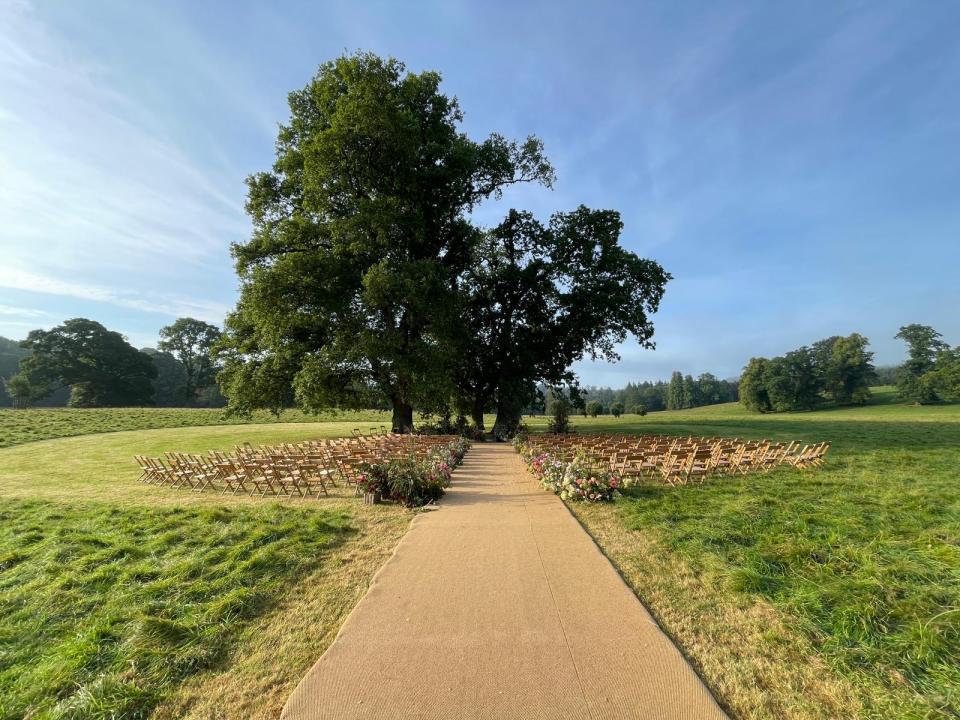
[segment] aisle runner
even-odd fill
[[[421,513],[344,625],[334,643],[307,674],[287,702],[282,717],[286,720],[370,718],[543,718],[585,718],[713,719],[726,717],[694,672],[558,498],[538,488],[510,446],[477,442],[469,452],[440,508]]]

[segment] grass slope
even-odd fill
[[[355,423],[328,422],[281,424],[218,426],[131,431],[97,434],[28,443],[0,450],[0,496],[40,497],[58,500],[103,500],[166,503],[212,502],[215,496],[218,503],[251,502],[249,498],[203,494],[192,495],[143,485],[137,481],[139,470],[133,458],[136,453],[159,457],[167,450],[202,454],[212,449],[232,449],[235,444],[247,441],[256,444],[299,441],[312,438],[350,435]]]
[[[768,475],[720,479],[693,488],[644,487],[632,490],[616,505],[573,508],[580,519],[669,631],[689,653],[732,713],[740,718],[819,717],[919,718],[958,717],[960,706],[960,406],[910,407],[891,403],[889,393],[880,393],[878,405],[785,415],[754,415],[732,405],[621,419],[602,418],[576,423],[580,431],[666,432],[834,442],[828,467],[812,473],[785,469]]]
[[[242,425],[129,431],[34,442],[0,450],[0,718],[276,717],[287,695],[328,644],[406,528],[412,515],[402,508],[364,505],[346,489],[322,500],[278,502],[241,497],[196,494],[141,485],[132,455],[174,449],[200,452],[246,441],[260,443],[349,434],[356,423]]]
[[[223,409],[201,408],[36,408],[17,410],[0,408],[0,448],[28,442],[64,437],[117,431],[198,426],[247,424],[340,422],[353,423],[366,433],[371,426],[390,425],[390,413],[376,410],[308,415],[298,410],[286,410],[279,417],[265,411],[257,411],[249,418],[225,418]]]

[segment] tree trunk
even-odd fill
[[[484,403],[480,401],[474,403],[471,413],[471,418],[477,430],[481,432],[485,431],[484,408]]]
[[[513,398],[507,399],[499,399],[497,405],[497,416],[492,431],[494,438],[498,440],[506,440],[514,436],[522,419],[522,404],[517,400]]]
[[[408,434],[413,432],[413,409],[411,405],[399,399],[393,399],[392,432]]]

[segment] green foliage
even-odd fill
[[[869,342],[864,336],[855,333],[845,337],[836,336],[814,343],[812,348],[825,395],[840,405],[862,405],[870,398],[869,386],[877,380],[876,371],[872,363],[873,353],[867,350]]]
[[[184,376],[182,400],[189,404],[195,403],[200,392],[215,384],[217,369],[211,357],[212,349],[220,339],[222,334],[219,328],[203,321],[186,317],[177,319],[172,325],[161,328],[158,349],[164,353],[168,353],[179,361]]]
[[[27,376],[22,373],[18,373],[3,381],[3,387],[14,408],[22,409],[29,407],[46,394],[43,389],[32,385]]]
[[[172,354],[156,350],[152,348],[144,348],[140,351],[150,356],[157,371],[157,376],[154,382],[154,401],[157,406],[167,407],[183,405],[185,400],[186,373],[182,364]]]
[[[21,347],[19,342],[0,336],[0,407],[14,405],[14,400],[6,389],[6,383],[18,372],[20,361],[29,355],[30,351]],[[26,392],[26,388],[21,387],[18,391],[21,396]]]
[[[609,410],[610,414],[617,418],[621,416],[624,412],[624,408],[623,404],[619,402],[615,402],[610,405]]]
[[[581,206],[571,213],[556,213],[543,225],[529,213],[512,210],[501,224],[483,236],[474,262],[464,275],[465,313],[467,347],[459,351],[461,363],[456,377],[463,405],[497,405],[496,435],[510,436],[519,421],[522,409],[530,403],[539,381],[553,386],[576,381],[569,366],[586,356],[618,360],[615,346],[632,334],[643,347],[652,347],[653,326],[650,317],[657,309],[670,276],[656,263],[639,257],[620,246],[621,220],[617,211],[594,210]]]
[[[951,353],[948,345],[941,340],[942,336],[930,326],[913,324],[901,327],[895,337],[904,341],[908,347],[908,360],[898,369],[897,380],[898,392],[903,399],[922,404],[935,402],[939,400],[938,388],[943,387],[944,379],[949,376],[949,372],[938,375],[938,357],[943,357],[945,365],[949,365],[951,361]]]
[[[684,408],[684,386],[682,373],[678,371],[674,371],[671,376],[667,391],[666,402],[665,401],[666,409],[673,410]]]
[[[834,336],[817,342],[810,347],[803,347],[772,359],[752,358],[741,376],[739,390],[740,402],[749,409],[762,412],[812,409],[828,398],[839,405],[864,404],[870,399],[869,385],[877,378],[872,362],[873,354],[867,350],[868,339],[855,333],[845,337]]]
[[[317,567],[326,552],[350,538],[349,519],[340,513],[269,505],[241,508],[120,508],[103,505],[75,505],[6,499],[0,503],[0,644],[5,649],[0,664],[0,718],[146,718],[161,697],[196,672],[222,664],[245,625],[271,608],[289,581]]]
[[[596,417],[601,414],[603,414],[604,409],[602,404],[597,401],[590,401],[586,403],[585,409],[587,414],[592,417]]]
[[[739,386],[740,403],[747,409],[758,412],[770,412],[773,408],[767,389],[766,379],[768,374],[768,368],[770,361],[765,358],[751,358],[741,375]]]
[[[681,407],[685,409],[695,407],[699,404],[697,396],[697,387],[691,375],[688,374],[682,378],[681,391],[682,402]]]
[[[721,380],[709,373],[704,373],[695,378],[677,373],[680,381],[673,384],[676,392],[673,401],[670,398],[670,384],[662,381],[628,382],[625,387],[619,389],[587,386],[581,388],[581,394],[586,401],[597,400],[607,407],[616,402],[621,402],[626,409],[638,405],[644,405],[648,411],[657,411],[666,409],[669,402],[679,402],[679,406],[671,409],[681,409],[686,401],[685,395],[689,396],[690,407],[730,402],[738,399],[738,380]]]
[[[899,369],[897,366],[883,366],[881,367],[876,367],[874,371],[876,375],[876,385],[883,386],[896,386]]]
[[[495,134],[478,143],[458,130],[463,115],[455,99],[441,93],[438,72],[406,73],[402,63],[359,52],[322,65],[308,86],[289,95],[290,121],[279,130],[273,170],[249,177],[247,209],[255,226],[251,240],[233,247],[242,286],[238,307],[227,319],[225,336],[217,352],[225,367],[218,379],[233,408],[245,412],[257,407],[281,408],[294,398],[303,408],[360,407],[379,397],[392,403],[396,430],[411,429],[413,404],[425,410],[438,409],[451,398],[451,347],[460,333],[456,279],[470,261],[478,233],[468,217],[478,204],[516,182],[552,182],[552,172],[535,137],[518,144]]]
[[[636,415],[641,416],[645,416],[647,413],[647,409],[645,405],[641,404],[633,404],[630,409],[630,413]]]
[[[601,389],[597,391],[599,399],[612,401],[616,400],[622,402],[628,407],[632,407],[636,405],[642,405],[648,410],[661,410],[666,408],[667,383],[662,382],[649,382],[629,383],[620,391],[610,391],[610,397],[606,397],[606,389]]]
[[[823,388],[822,374],[816,362],[816,358],[812,349],[803,347],[770,360],[765,370],[764,381],[772,408],[778,411],[804,409],[813,409],[821,400],[821,392]]]
[[[150,405],[153,398],[153,380],[158,374],[151,358],[130,345],[119,333],[108,330],[100,323],[76,317],[50,330],[32,330],[22,345],[32,351],[31,355],[20,362],[20,372],[30,385],[30,394],[36,399],[50,394],[56,385],[69,385],[71,389],[70,404],[74,407],[137,405]]]
[[[943,349],[939,352],[933,369],[922,375],[922,382],[935,393],[938,398],[945,400],[960,400],[960,346],[953,349]]]
[[[567,396],[558,392],[554,392],[549,407],[552,418],[547,428],[548,432],[561,434],[565,434],[572,431],[570,420],[571,403]]]

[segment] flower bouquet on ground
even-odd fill
[[[622,485],[622,478],[616,473],[606,468],[598,467],[589,461],[585,455],[580,453],[569,462],[548,453],[533,454],[529,446],[522,442],[515,445],[532,473],[544,488],[558,494],[563,500],[596,502],[610,500],[618,495]]]
[[[557,486],[556,491],[563,500],[597,502],[611,500],[618,495],[623,482],[618,474],[606,468],[598,467],[590,463],[584,455],[578,454],[567,466]]]
[[[405,458],[363,465],[358,478],[358,485],[364,493],[401,503],[408,507],[419,507],[439,499],[451,482],[453,470],[461,463],[470,443],[461,437],[438,449],[425,458],[419,459],[413,456]]]

